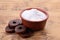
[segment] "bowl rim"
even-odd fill
[[[41,22],[47,20],[49,17],[48,13],[44,10],[40,8],[27,8],[23,10],[22,10],[20,14],[21,19],[26,20],[24,21],[35,22]],[[38,21],[32,21],[25,19],[22,17],[22,13],[26,10],[30,10],[31,9],[36,9],[44,13],[47,17],[48,18]]]

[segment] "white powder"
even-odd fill
[[[46,14],[45,14],[42,12],[36,9],[32,9],[30,10],[26,10],[22,13],[22,17],[27,20],[32,21],[39,21],[43,20],[47,18]]]

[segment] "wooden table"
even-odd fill
[[[0,0],[0,40],[60,40],[60,0],[35,0],[37,1],[33,0]],[[19,35],[15,33],[13,34],[9,34],[5,32],[5,28],[10,20],[18,18],[16,19],[19,19],[21,17],[19,16],[21,11],[24,9],[29,8],[31,8],[29,7],[36,8],[34,7],[40,8],[48,12],[49,16],[49,18],[47,22],[44,30],[40,31],[34,33],[34,36],[33,36],[29,38],[23,38],[19,36]]]

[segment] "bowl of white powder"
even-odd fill
[[[32,29],[33,30],[40,30],[44,29],[46,22],[48,18],[48,16],[47,12],[41,9],[37,8],[30,8],[23,10],[20,15],[22,20],[22,22],[24,26]]]

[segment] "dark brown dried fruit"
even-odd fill
[[[26,38],[31,37],[33,34],[33,30],[32,30],[28,28],[27,28],[25,32],[20,34],[21,37]]]
[[[24,33],[26,30],[26,28],[22,25],[18,25],[17,27],[16,25],[15,32],[19,34],[21,33]]]
[[[16,20],[11,20],[8,24],[10,28],[14,28],[19,25],[22,25],[22,21],[19,19],[14,19]]]
[[[6,32],[9,33],[14,33],[15,31],[15,30],[11,28],[10,29],[8,25],[5,29]]]

